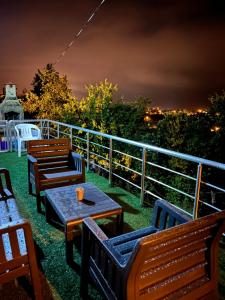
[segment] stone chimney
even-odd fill
[[[4,88],[4,93],[5,97],[3,101],[0,105],[0,120],[20,120],[24,119],[24,114],[23,109],[16,94],[16,85],[14,84],[8,83],[10,84],[6,84]]]

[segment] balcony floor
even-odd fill
[[[42,279],[42,284],[44,287],[44,299],[79,299],[79,292],[80,278],[79,273],[67,265],[65,260],[64,235],[61,231],[46,223],[45,216],[36,212],[36,198],[28,194],[27,173],[27,160],[25,152],[20,159],[18,158],[16,152],[11,153],[0,153],[0,167],[4,167],[9,170],[15,195],[19,209],[23,217],[27,219],[31,222],[33,232],[33,236],[37,245],[38,253],[43,274]],[[148,225],[151,215],[152,210],[149,208],[140,208],[139,199],[121,188],[117,187],[109,187],[108,182],[106,179],[93,173],[88,172],[85,180],[93,183],[124,207],[124,227],[125,231],[130,231]],[[0,299],[15,299],[21,296],[21,299],[29,299],[29,297],[24,289],[19,286],[16,288],[13,283],[5,285],[0,292]],[[75,261],[80,264],[79,242],[79,238],[75,250]],[[93,299],[102,299],[94,288],[90,290]],[[107,219],[106,228],[110,228],[111,219]]]

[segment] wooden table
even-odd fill
[[[116,220],[117,232],[121,233],[123,224],[123,211],[122,207],[94,185],[91,183],[85,183],[63,187],[49,189],[45,190],[46,204],[46,218],[47,222],[51,222],[55,215],[58,217],[64,228],[65,235],[66,259],[69,264],[73,261],[73,241],[76,234],[76,227],[83,222],[84,217],[91,217],[94,219],[104,218],[109,216],[116,215]],[[76,187],[83,187],[85,191],[84,195],[84,199],[82,201],[78,201],[76,197]]]

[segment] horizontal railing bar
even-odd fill
[[[100,165],[93,162],[91,162],[92,165],[97,166],[102,169],[103,169],[108,172],[109,172],[109,170],[105,168]]]
[[[153,196],[158,199],[160,199],[162,198],[148,190],[145,190],[145,193],[149,194]]]
[[[186,214],[190,215],[192,218],[192,214],[185,210],[171,203],[170,204],[176,208],[177,208]],[[162,199],[162,198],[155,194],[147,190],[145,190],[146,193],[151,195],[158,199]]]
[[[145,178],[149,179],[149,180],[157,183],[163,186],[173,190],[188,197],[192,199],[195,199],[195,197],[184,192],[180,190],[168,185],[153,178],[148,176],[145,176]]]
[[[222,192],[225,192],[225,189],[219,187],[209,183],[202,181],[200,182],[205,185],[213,188]]]
[[[90,141],[89,143],[103,148],[109,150],[109,147],[104,146],[100,144]]]
[[[72,144],[73,147],[74,145],[74,147],[82,150],[86,152],[86,149],[78,145]]]
[[[188,179],[196,181],[196,178],[193,177],[182,173],[168,168],[162,166],[151,162],[146,162],[147,164],[153,166],[167,171],[175,174],[178,175],[182,176]]]
[[[172,203],[169,203],[176,208],[177,208],[183,212],[183,213],[187,214],[192,217],[193,217],[192,213],[189,213],[189,212],[185,210],[180,207],[177,206]]]
[[[107,161],[109,161],[109,159],[104,157],[105,156],[102,156],[94,152],[90,151],[89,153],[97,156],[98,157],[99,157]]]
[[[199,200],[200,202],[204,204],[204,205],[209,207],[219,212],[222,211],[222,210],[208,203],[201,200]]]
[[[142,161],[142,159],[136,157],[131,155],[117,150],[114,150],[112,151],[120,154],[125,155],[134,159],[139,160],[137,161]]]
[[[141,187],[133,183],[128,180],[127,180],[124,178],[115,173],[112,173],[113,175],[128,183],[134,186],[139,189],[141,189]]]
[[[55,131],[56,133],[57,131],[57,127],[56,129],[51,127],[51,128],[48,129]]]
[[[141,173],[132,169],[121,164],[116,162],[113,162],[114,165],[117,165],[121,167],[122,168],[124,168],[137,174],[141,176]]]
[[[81,140],[82,141],[87,142],[87,140],[78,136],[72,135],[72,138]]]
[[[63,132],[59,131],[59,133],[61,133],[63,135],[70,136],[70,133]]]

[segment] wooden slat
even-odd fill
[[[63,156],[68,155],[69,151],[67,150],[64,151],[53,151],[49,152],[51,151],[46,152],[48,151],[44,152],[44,151],[39,153],[39,152],[33,155],[35,158],[35,155],[39,157],[47,157],[45,156],[50,157],[62,155]]]
[[[44,152],[55,151],[60,151],[58,152],[65,150],[63,151],[67,150],[69,152],[70,149],[64,145],[53,145],[49,146],[39,146],[32,148],[31,153],[30,151],[31,155],[35,154],[35,156],[39,154],[40,151],[40,153]]]
[[[45,174],[49,174],[58,173],[71,171],[71,169],[67,167],[61,167],[63,168],[59,168],[45,169],[41,170],[39,173],[41,180],[45,179]]]
[[[46,145],[63,144],[68,145],[70,144],[70,140],[67,138],[62,138],[58,139],[50,139],[34,140],[28,141],[28,146],[31,148],[36,146],[37,145]]]
[[[161,281],[165,281],[171,277],[175,276],[179,273],[185,272],[185,270],[193,268],[197,265],[202,263],[206,263],[206,261],[205,252],[202,252],[196,251],[196,253],[190,253],[189,255],[177,257],[177,258],[170,261],[165,264],[160,265],[160,264],[156,267],[144,272],[142,272],[139,281],[139,285],[140,289],[142,289],[149,285],[154,284],[154,285],[160,282]],[[188,277],[184,277],[184,282],[187,278],[187,283],[188,285],[190,279]],[[205,272],[206,274],[206,269]],[[169,278],[168,276],[169,273]]]
[[[47,189],[67,186],[71,184],[71,180],[66,180],[62,181],[58,180],[57,181],[51,182],[47,183],[49,182],[44,182],[46,183],[42,185],[41,190],[45,190]]]
[[[41,170],[46,169],[52,168],[67,167],[68,169],[69,164],[67,160],[62,160],[64,161],[59,161],[59,162],[57,161],[49,163],[46,163],[40,164],[39,163],[38,168],[41,173]]]
[[[158,240],[151,241],[153,237],[158,236],[155,234],[149,237],[147,237],[143,239],[143,243],[144,243],[148,244],[148,240],[150,241],[150,245],[148,246],[147,253],[147,257],[151,258],[171,249],[172,251],[172,248],[173,250],[175,243],[177,248],[178,247],[191,242],[194,240],[202,240],[202,239],[211,237],[212,231],[216,226],[215,224],[210,226],[203,226],[199,228],[190,228],[190,230],[182,233],[183,234],[178,234],[180,233],[175,231],[171,234],[166,235],[166,230],[162,232],[159,233],[159,237]],[[176,227],[178,231],[178,227],[183,226],[181,225]]]
[[[64,155],[59,155],[61,156],[51,157],[43,157],[37,158],[38,164],[41,164],[54,162],[67,161],[68,159],[68,155],[62,156]]]
[[[205,267],[200,265],[199,266],[192,270],[188,270],[188,272],[180,273],[182,274],[176,274],[174,278],[172,277],[168,278],[168,280],[163,281],[157,285],[150,286],[147,288],[143,289],[138,292],[141,296],[141,300],[142,299],[150,300],[148,299],[154,300],[159,299],[159,294],[161,299],[162,298],[179,289],[188,284],[197,280],[205,275]]]
[[[188,243],[184,243],[181,247],[181,245],[172,249],[168,249],[168,251],[166,251],[155,256],[150,258],[146,257],[144,264],[142,266],[142,272],[146,272],[149,268],[153,268],[161,264],[167,263],[168,261],[172,260],[181,255],[187,255],[195,251],[200,251],[200,250],[205,248],[206,247],[204,238],[200,240],[195,240]]]

